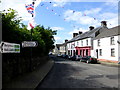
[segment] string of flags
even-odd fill
[[[31,4],[27,4],[27,6],[25,3],[25,7],[28,12],[28,13],[32,15],[32,20],[30,20],[28,25],[31,27],[32,30],[34,28],[34,24],[33,20],[34,22],[33,18],[34,20],[34,15],[35,11],[34,6],[36,0],[33,0]]]
[[[27,8],[28,13],[32,14],[32,18],[34,15],[34,6],[35,5],[31,4],[26,5],[25,3],[26,10]]]
[[[25,4],[25,7],[28,12],[29,13],[32,15],[32,17],[34,17],[34,13],[35,13],[34,5],[36,0],[33,0],[32,4],[29,4],[27,5]],[[47,10],[51,10],[55,15],[61,16],[62,15],[55,12],[55,10],[54,9],[49,9],[50,8],[43,3],[40,6],[42,7],[46,7]],[[32,25],[32,23],[30,23],[30,26],[31,28],[34,28],[34,26]],[[73,14],[75,14],[76,12],[75,10],[72,11]],[[87,16],[86,13],[83,13],[83,16]],[[93,20],[98,20],[95,17],[93,17]],[[66,18],[64,18],[64,21],[66,21],[67,20],[67,17]],[[73,25],[74,28],[77,26]],[[50,4],[52,4],[52,2],[49,2]],[[61,8],[63,8],[64,9],[63,5]],[[80,14],[81,14],[81,13]],[[69,17],[69,16],[68,16]],[[111,24],[110,24],[111,25]]]

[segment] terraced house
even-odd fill
[[[108,29],[106,23],[106,21],[102,21],[101,24],[101,26],[96,28],[95,28],[92,26],[88,27],[90,28],[89,31],[84,33],[80,32],[79,33],[78,35],[77,35],[67,42],[67,46],[68,50],[67,49],[67,54],[73,56],[74,55],[89,56],[93,56],[94,52],[93,54],[93,39],[99,34],[106,29]],[[74,37],[74,34],[73,35]]]
[[[102,21],[100,27],[95,28],[92,26],[89,27],[89,31],[88,31],[84,33],[81,32],[77,33],[73,33],[73,38],[71,40],[67,41],[64,43],[60,45],[61,49],[60,51],[62,51],[64,52],[60,54],[64,54],[72,56],[77,55],[81,55],[82,57],[87,56],[92,56],[98,58],[100,60],[108,60],[114,62],[119,62],[120,58],[120,26],[118,26],[111,28],[107,28],[107,23],[106,21]]]
[[[109,29],[106,29],[102,32],[96,37],[95,37],[93,42],[94,44],[94,48],[93,46],[94,52],[94,56],[100,60],[105,60],[115,62],[119,62],[120,58],[120,25]]]

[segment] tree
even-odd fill
[[[2,13],[2,26],[3,24],[2,28],[3,26],[2,34],[3,38],[2,36],[3,41],[11,42],[13,43],[17,43],[21,44],[24,41],[30,41],[31,39],[30,30],[27,29],[27,26],[22,23],[21,22],[22,18],[21,20],[21,17],[18,17],[18,15],[16,11],[10,8],[10,10],[9,8],[6,12],[5,9]],[[52,28],[51,30],[49,26],[46,30],[44,27],[45,26],[41,26],[40,25],[36,26],[33,30],[33,32],[32,36],[33,40],[38,42],[38,47],[34,49],[37,49],[33,51],[35,52],[33,53],[39,53],[37,52],[41,53],[42,50],[42,55],[44,52],[44,55],[48,54],[49,51],[54,48],[54,41],[55,43],[54,36],[52,36],[57,34],[57,31],[52,31]]]

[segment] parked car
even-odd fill
[[[63,55],[58,54],[57,57],[61,57]]]
[[[72,57],[71,55],[68,55],[68,56],[69,61]]]
[[[80,62],[93,63],[97,63],[98,62],[97,58],[96,58],[89,56],[84,56],[86,57],[82,57],[80,60]]]
[[[72,60],[78,61],[82,59],[82,56],[78,55],[73,55],[75,56],[71,57],[71,61]]]
[[[68,56],[68,55],[63,54],[62,57],[62,58],[66,58],[67,60]]]

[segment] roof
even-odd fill
[[[100,31],[98,30],[102,30],[100,32],[103,30],[104,32],[104,30],[109,28],[104,27],[100,27],[102,26],[98,27],[92,30],[90,30],[82,34],[80,34],[68,41],[67,42],[67,43],[79,40],[86,38],[94,37],[95,36],[95,32]]]
[[[56,44],[56,47],[59,47],[63,45],[64,44]]]
[[[120,25],[109,29],[106,29],[102,32],[96,37],[93,39],[97,39],[107,37],[113,36],[120,35]]]

